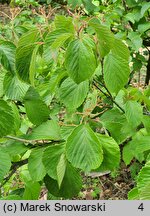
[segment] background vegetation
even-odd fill
[[[17,0],[3,1],[0,7],[0,159],[0,177],[1,199],[46,199],[57,199],[150,199],[150,90],[149,86],[150,74],[150,24],[149,20],[150,2],[143,0],[114,0],[110,1],[104,0],[99,1],[73,0],[64,1],[42,0],[38,1],[28,0]]]

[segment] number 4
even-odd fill
[[[143,203],[141,203],[138,208],[139,210],[143,211],[144,209]]]

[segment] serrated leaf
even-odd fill
[[[44,148],[36,148],[38,149],[33,149],[29,157],[28,162],[28,168],[30,175],[31,176],[33,181],[39,181],[43,180],[44,176],[46,175],[46,171],[42,161],[42,159]]]
[[[138,31],[143,34],[145,32],[150,29],[150,23],[148,22],[144,23],[142,23],[138,25]]]
[[[60,128],[57,122],[58,121],[53,120],[49,120],[45,122],[44,122],[37,127],[33,129],[33,130],[27,137],[27,138],[33,140],[31,139],[36,140],[60,140],[61,138],[60,132]]]
[[[11,133],[12,129],[13,131],[14,125],[14,119],[12,109],[7,103],[6,101],[2,100],[0,100],[0,137],[2,137],[10,133]]]
[[[29,79],[32,86],[34,86],[34,79],[36,71],[36,60],[37,54],[39,47],[39,45],[35,46],[35,48],[33,50],[33,51],[30,64],[29,69]]]
[[[81,177],[79,173],[75,168],[70,165],[72,164],[67,163],[65,174],[60,188],[59,189],[58,183],[57,181],[51,178],[47,175],[44,180],[46,186],[50,193],[57,197],[71,198],[76,195],[78,194],[81,189],[82,185],[82,181]]]
[[[100,167],[97,169],[102,171],[105,170],[103,171],[109,170],[113,170],[119,167],[120,161],[120,149],[116,141],[111,137],[109,137],[105,135],[97,134],[98,139],[101,144],[102,144],[103,154],[103,158],[104,158],[102,163]]]
[[[131,189],[128,194],[128,199],[131,200],[139,200],[139,192],[137,187],[136,187],[132,189]]]
[[[76,39],[70,43],[67,49],[66,54],[65,63],[68,74],[74,81],[74,82],[79,83],[85,80],[90,79],[94,72],[96,68],[96,60],[92,49],[86,44],[79,39]]]
[[[127,83],[130,71],[128,61],[127,61],[119,56],[115,54],[110,53],[105,57],[104,62],[104,80],[106,84],[107,87],[111,93],[118,93],[120,89],[122,89],[126,83]]]
[[[56,39],[51,45],[52,50],[54,50],[60,48],[62,46],[64,46],[62,45],[66,42],[65,41],[69,39],[72,35],[71,33],[64,33],[60,35],[59,35]]]
[[[22,198],[20,196],[16,195],[11,195],[4,197],[0,198],[0,200],[22,200]]]
[[[83,109],[84,112],[92,112],[92,110],[96,107],[97,103],[97,100],[98,94],[97,90],[95,90],[93,91],[88,93],[85,103]]]
[[[85,81],[79,84],[77,84],[70,78],[68,78],[64,80],[59,89],[59,94],[60,100],[64,103],[66,107],[73,110],[79,107],[84,101],[87,95],[89,88],[89,82],[87,81]],[[81,93],[82,91],[82,95]]]
[[[123,160],[125,161],[126,165],[129,165],[131,161],[134,157],[138,159],[138,155],[141,154],[143,155],[143,151],[144,152],[148,150],[150,150],[150,136],[142,136],[138,137],[129,142],[124,146],[123,153]],[[144,161],[144,156],[143,159]]]
[[[74,167],[79,168],[85,171],[90,171],[90,170],[98,168],[101,164],[103,160],[103,155],[102,146],[98,139],[92,130],[88,125],[81,125],[77,127],[76,127],[68,138],[66,145],[66,152],[67,158],[71,163]]]
[[[62,154],[58,163],[57,168],[57,179],[59,188],[60,188],[65,174],[67,164],[65,154]]]
[[[0,148],[0,183],[2,181],[4,177],[9,171],[11,167],[11,162],[9,154],[2,150],[4,149]]]
[[[21,142],[16,141],[12,140],[10,140],[6,142],[4,146],[5,153],[6,151],[10,156],[11,157],[16,156],[16,155],[25,153],[29,148],[26,146]]]
[[[39,42],[39,32],[37,30],[31,31],[26,32],[28,33],[23,34],[23,35],[20,39],[18,43],[18,46],[16,52],[16,68],[19,78],[25,82],[30,82],[29,74],[30,72],[30,66],[32,58],[33,53],[35,48],[37,49],[36,47],[40,45],[37,45],[37,42]]]
[[[11,106],[14,119],[14,129],[13,129],[15,133],[18,131],[21,125],[21,120],[19,111],[15,103],[13,103],[13,102],[8,104]]]
[[[138,176],[137,183],[137,187],[139,192],[139,196],[141,200],[149,200],[150,198],[150,189],[149,191],[150,185],[150,162],[149,160],[141,170]]]
[[[23,200],[37,200],[39,198],[40,192],[40,188],[41,188],[39,183],[37,182],[27,181],[29,182],[25,182],[25,190],[23,196]]]
[[[141,123],[143,116],[143,109],[142,107],[138,102],[129,100],[129,102],[128,100],[125,104],[125,114],[128,121],[131,126],[136,127]]]
[[[59,15],[55,16],[55,18],[54,23],[56,27],[56,29],[60,29],[65,31],[66,32],[73,33],[74,35],[75,29],[73,23],[73,18],[71,17],[66,17],[62,15]]]
[[[72,10],[73,8],[74,10],[77,5],[78,7],[82,4],[82,0],[77,0],[71,1],[73,0],[69,0],[67,1],[70,8],[71,6]]]
[[[66,126],[64,124],[61,128],[61,135],[64,140],[68,140],[67,139],[75,128],[77,126],[71,126],[73,125],[69,126],[71,125]]]
[[[93,18],[93,19],[89,21],[89,25],[93,27],[96,32],[98,40],[98,47],[100,55],[101,59],[102,58],[107,55],[112,47],[113,47],[114,43],[114,37],[110,30],[109,31],[108,27],[101,24],[100,23],[97,19]]]
[[[65,30],[63,29],[56,29],[56,30],[51,32],[46,35],[45,39],[45,43],[43,47],[43,57],[44,59],[48,64],[50,61],[52,65],[53,63],[57,58],[58,54],[58,50],[56,49],[52,49],[51,45],[52,46],[56,46],[56,44],[58,49],[60,44],[61,46],[61,43],[59,43],[59,39],[62,35],[67,34]]]
[[[93,4],[92,0],[88,0],[88,1],[86,0],[82,0],[83,3],[85,8],[88,12],[88,13],[92,13],[93,12],[97,9],[99,8],[97,7]]]
[[[55,145],[47,147],[44,151],[43,158],[42,160],[46,170],[49,176],[54,179],[57,180],[57,166],[60,160],[62,154],[64,153],[65,149],[63,144],[58,144],[60,145]]]
[[[131,127],[127,121],[127,120],[124,114],[123,114],[117,109],[111,109],[113,110],[106,111],[100,118],[100,120],[104,127],[110,132],[112,137],[116,140],[118,144],[122,143],[124,141],[129,137],[133,135],[136,131]]]
[[[150,132],[150,116],[143,116],[142,123],[143,121],[144,126],[149,134]]]
[[[30,86],[26,84],[19,80],[17,76],[14,76],[8,73],[5,76],[3,86],[4,84],[4,91],[7,97],[12,100],[17,100],[21,101],[25,95],[29,87]]]
[[[39,125],[44,122],[48,120],[49,116],[49,110],[45,103],[42,100],[39,95],[34,88],[30,87],[25,96],[24,101],[26,112],[29,119],[33,124],[38,125]]]
[[[2,97],[4,93],[3,86],[4,79],[5,75],[6,74],[1,71],[0,76],[0,97]]]
[[[142,43],[143,41],[141,37],[140,33],[131,31],[131,32],[128,33],[128,38],[130,39],[131,43],[131,45],[136,52],[137,52],[140,50],[138,49],[142,47]]]
[[[6,41],[0,41],[0,62],[6,70],[11,72],[14,73],[15,69],[15,56],[16,48],[14,44],[10,42]]]
[[[115,55],[117,55],[121,57],[121,58],[127,60],[125,61],[129,61],[129,59],[130,53],[128,48],[124,43],[124,42],[119,39],[115,38],[114,43],[114,45],[112,49],[112,53]]]
[[[150,2],[145,2],[142,6],[141,10],[141,14],[143,17],[145,13],[149,8],[150,10]]]

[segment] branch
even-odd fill
[[[125,0],[124,0],[122,0],[122,4],[125,10],[126,13],[128,9],[127,7],[126,2]]]
[[[36,144],[34,143],[38,140],[28,140],[21,138],[11,136],[7,135],[8,136],[4,136],[4,138],[10,139],[21,142],[26,143]]]
[[[19,168],[24,165],[28,163],[28,159],[26,159],[21,161],[15,162],[13,163],[11,167],[11,171],[7,177],[3,179],[5,180],[3,182],[0,186],[0,189],[6,184],[17,170]]]
[[[124,109],[113,98],[110,92],[109,91],[106,86],[103,87],[106,89],[107,93],[105,93],[101,88],[98,87],[95,80],[94,80],[94,85],[98,90],[101,91],[107,98],[110,98],[111,101],[112,101],[112,103],[114,103],[122,112],[125,113]],[[107,93],[109,93],[107,94]]]

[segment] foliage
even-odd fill
[[[122,159],[126,165],[131,165],[133,159],[145,164],[139,173],[137,180],[137,185],[129,194],[129,199],[139,198],[144,199],[149,199],[150,195],[147,189],[149,185],[150,123],[150,88],[140,89],[129,85],[129,81],[140,59],[141,65],[146,65],[146,57],[140,54],[139,48],[143,47],[149,36],[148,27],[144,23],[148,19],[149,3],[140,1],[133,3],[127,0],[127,5],[117,1],[92,1],[68,1],[68,5],[83,11],[88,16],[68,10],[70,16],[57,14],[54,19],[52,8],[42,8],[38,11],[34,10],[33,14],[27,15],[29,11],[25,10],[27,23],[25,26],[22,12],[17,9],[18,14],[13,8],[11,22],[7,25],[12,27],[10,32],[4,31],[3,37],[0,38],[0,131],[0,174],[1,188],[3,188],[2,199],[39,199],[40,191],[44,185],[48,189],[49,193],[56,197],[71,198],[79,193],[82,185],[81,172],[90,173],[88,172],[114,171],[118,169]],[[35,25],[37,17],[41,21],[39,25]],[[12,188],[11,182],[15,182],[16,186]],[[21,185],[16,183],[21,179]],[[94,13],[97,17],[89,16]]]

